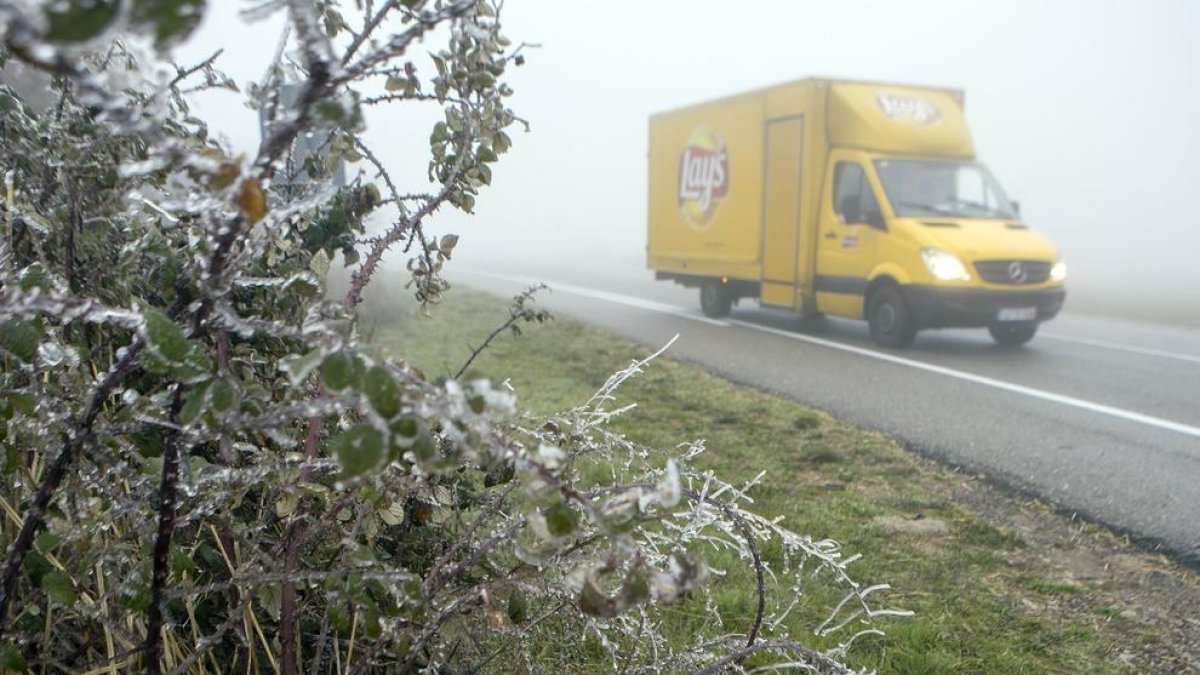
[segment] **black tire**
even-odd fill
[[[1036,333],[1039,324],[1035,322],[1016,322],[1012,323],[997,323],[989,326],[989,332],[997,344],[1006,347],[1016,347],[1024,345],[1032,339]]]
[[[880,346],[896,349],[906,348],[911,345],[917,332],[915,319],[901,289],[897,286],[889,285],[878,289],[868,298],[867,315],[871,337]]]
[[[728,286],[715,279],[704,282],[700,290],[700,301],[702,312],[707,316],[713,318],[725,317],[730,313],[733,301]]]

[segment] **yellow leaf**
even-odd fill
[[[237,198],[236,203],[244,217],[252,224],[258,222],[266,215],[267,209],[265,195],[257,180],[248,179],[242,182]]]
[[[215,190],[223,190],[233,184],[240,174],[240,169],[239,165],[228,161],[222,163],[214,173],[210,175],[209,183],[210,187]]]

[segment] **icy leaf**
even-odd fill
[[[395,380],[385,366],[377,365],[372,367],[367,371],[363,384],[363,389],[373,409],[385,419],[390,419],[400,412],[400,392]]]
[[[145,335],[147,343],[156,354],[167,364],[182,364],[188,356],[190,346],[181,328],[173,321],[159,310],[151,307],[146,307],[142,309],[145,320]]]
[[[289,381],[294,386],[300,385],[315,369],[321,365],[324,357],[323,353],[318,349],[303,355],[292,355],[284,359],[281,364],[281,369],[288,374]]]
[[[507,608],[507,617],[515,624],[521,624],[528,618],[528,599],[525,593],[519,588],[514,588],[509,597]]]
[[[233,383],[227,377],[214,380],[210,389],[210,403],[214,412],[219,413],[225,413],[235,409],[238,404],[239,393]]]
[[[266,215],[267,209],[265,194],[258,182],[249,178],[242,183],[235,203],[243,216],[251,224],[256,223]]]
[[[395,526],[403,522],[404,514],[403,502],[398,500],[385,509],[378,509],[379,518],[386,524],[390,526]]]
[[[630,607],[647,601],[650,597],[650,589],[648,577],[642,571],[632,570],[626,577],[622,585],[620,593],[620,600],[623,607]]]
[[[98,36],[111,24],[118,14],[120,4],[119,0],[59,0],[46,4],[46,16],[48,23],[46,37],[49,41],[64,43],[84,42]]]
[[[291,515],[295,510],[299,502],[299,495],[290,492],[282,495],[274,504],[274,509],[277,516],[281,518],[285,518]]]
[[[187,400],[184,404],[179,413],[179,422],[184,425],[189,425],[196,421],[204,411],[207,400],[208,387],[208,383],[202,383],[196,387],[191,391]]]
[[[78,599],[70,577],[63,573],[56,570],[43,575],[41,581],[41,587],[52,600],[60,604],[68,606],[73,605]]]
[[[234,183],[240,175],[240,168],[236,163],[227,161],[222,163],[219,167],[209,178],[209,186],[213,189],[219,191],[225,189]]]
[[[383,434],[377,429],[367,424],[360,424],[335,436],[330,442],[332,449],[342,469],[342,478],[350,478],[362,475],[376,468],[383,462],[385,450]]]
[[[313,255],[308,268],[321,280],[326,279],[329,271],[331,262],[328,254],[323,248]]]
[[[492,149],[494,153],[498,155],[507,152],[507,150],[511,148],[511,140],[504,132],[498,132],[493,136],[492,145]]]
[[[578,514],[565,502],[558,502],[548,508],[545,514],[546,523],[550,534],[555,537],[563,537],[572,534],[576,529],[578,522]]]
[[[419,435],[413,443],[411,450],[420,461],[431,461],[436,455],[437,447],[432,437],[427,432]]]
[[[326,387],[333,391],[341,391],[351,386],[353,382],[355,368],[352,358],[347,355],[338,353],[330,355],[320,366],[321,377]]]
[[[306,298],[314,298],[319,294],[321,289],[320,284],[311,273],[301,273],[292,276],[285,282],[284,286],[285,290],[291,290]]]
[[[150,30],[154,35],[156,45],[161,48],[185,38],[200,24],[205,8],[205,0],[134,0],[131,18],[135,24]]]
[[[415,439],[420,431],[420,424],[417,418],[410,416],[404,416],[395,421],[391,425],[391,429],[393,433],[407,440]]]
[[[401,77],[393,75],[388,78],[385,85],[385,90],[389,92],[396,92],[404,89],[407,83],[405,79]]]
[[[43,333],[32,323],[16,318],[11,318],[0,325],[0,348],[24,362],[31,362],[36,358],[38,345]]]
[[[615,605],[595,584],[594,580],[589,577],[584,583],[581,592],[579,602],[581,611],[589,615],[604,618],[613,618],[617,613]]]
[[[50,287],[50,279],[44,267],[39,263],[34,263],[23,270],[20,279],[20,286],[23,291],[29,291],[38,288],[47,291]],[[33,214],[27,214],[28,217]]]

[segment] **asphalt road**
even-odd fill
[[[950,330],[921,332],[912,348],[898,352],[874,347],[863,323],[830,319],[806,324],[790,314],[760,309],[754,301],[742,301],[727,320],[711,320],[699,313],[697,291],[653,280],[651,273],[632,265],[598,272],[574,268],[459,274],[457,282],[508,295],[533,282],[545,282],[553,290],[538,301],[557,313],[582,320],[654,348],[679,335],[669,354],[676,359],[694,362],[726,378],[784,395],[863,427],[879,430],[920,452],[1049,501],[1064,510],[1109,525],[1194,566],[1200,564],[1200,330],[1073,315],[1068,311],[1044,327],[1032,342],[1020,350],[998,349],[983,330]]]

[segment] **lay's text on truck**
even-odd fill
[[[978,162],[963,112],[964,94],[958,90],[818,79],[807,79],[657,114],[650,119],[649,162],[648,265],[657,277],[700,289],[701,308],[707,316],[725,316],[738,299],[755,298],[764,306],[787,308],[804,314],[866,319],[873,339],[883,347],[908,347],[919,330],[944,327],[986,327],[998,344],[1014,346],[1030,341],[1041,322],[1055,317],[1064,302],[1066,269],[1054,244],[1022,222],[1018,209],[985,166]]]

